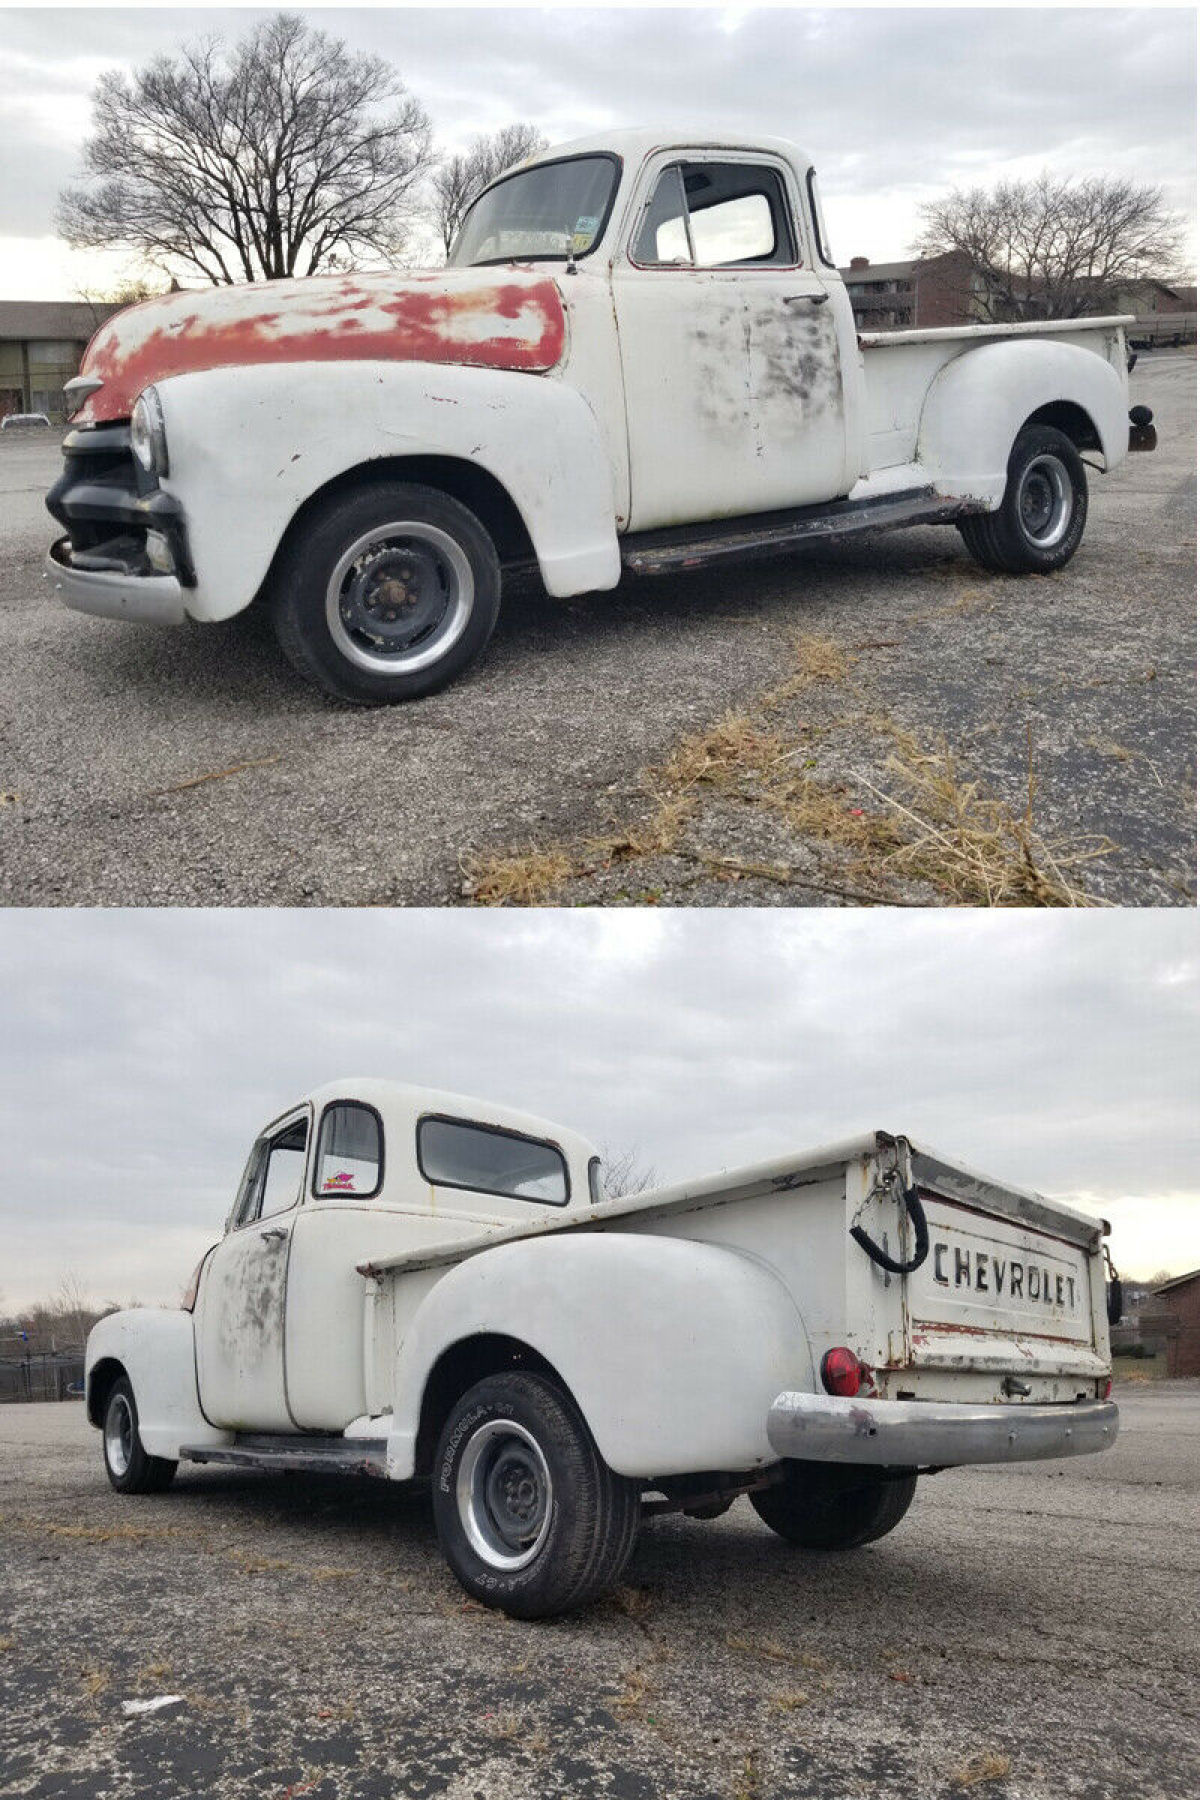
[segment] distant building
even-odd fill
[[[964,252],[952,252],[939,257],[880,264],[859,256],[842,271],[857,325],[861,331],[920,329],[985,322],[985,284]],[[1123,284],[1116,293],[1099,296],[1088,312],[1134,314],[1138,324],[1129,330],[1130,343],[1141,345],[1194,343],[1196,339],[1196,289],[1148,278]]]
[[[0,419],[12,413],[44,412],[55,425],[66,422],[62,386],[77,374],[84,349],[95,331],[119,307],[82,302],[0,301]]]
[[[979,322],[980,310],[978,299],[980,283],[966,254],[955,251],[939,257],[873,265],[867,257],[857,256],[841,271],[859,328],[864,331],[895,329],[921,329]]]
[[[1155,1292],[1156,1307],[1153,1324],[1165,1339],[1167,1356],[1167,1373],[1169,1377],[1200,1376],[1200,1268],[1159,1285]],[[1144,1327],[1149,1328],[1151,1321],[1147,1317]]]

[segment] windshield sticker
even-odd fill
[[[354,1174],[346,1170],[334,1174],[326,1178],[323,1185],[323,1191],[353,1191],[355,1179]]]

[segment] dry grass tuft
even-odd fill
[[[646,1590],[628,1586],[622,1586],[613,1590],[605,1596],[606,1603],[626,1616],[636,1619],[644,1618],[652,1610],[653,1604],[652,1598]]]
[[[296,1566],[286,1559],[267,1557],[235,1550],[232,1554],[232,1559],[244,1573],[249,1574],[284,1571]]]
[[[101,1668],[84,1666],[80,1672],[80,1680],[85,1694],[92,1699],[110,1687],[111,1677],[109,1671]]]
[[[12,1651],[16,1645],[16,1637],[9,1635],[0,1637],[0,1654],[6,1654]]]
[[[1096,904],[1073,876],[1078,868],[1117,849],[1107,837],[1073,844],[1043,839],[1034,822],[1036,782],[1030,741],[1025,811],[1016,815],[1005,803],[984,795],[978,782],[964,780],[944,739],[932,753],[923,750],[911,735],[893,728],[894,751],[885,765],[906,791],[906,802],[886,793],[861,774],[855,776],[863,788],[898,814],[900,839],[889,857],[890,864],[941,886],[956,901],[991,906],[1081,907]]]
[[[639,1665],[635,1665],[622,1673],[620,1690],[608,1690],[616,1694],[611,1710],[619,1717],[627,1719],[641,1716],[647,1704],[652,1700],[655,1688]]]
[[[742,1768],[731,1791],[731,1800],[760,1800],[763,1793],[761,1761],[757,1752],[751,1752],[744,1760]]]
[[[550,903],[567,883],[647,858],[670,856],[702,867],[720,882],[755,879],[818,890],[858,904],[889,904],[903,896],[900,879],[929,885],[950,903],[987,906],[1085,907],[1096,903],[1082,885],[1080,870],[1118,848],[1108,839],[1048,840],[1034,824],[1036,785],[1030,739],[1025,806],[1019,813],[964,776],[944,739],[929,749],[871,705],[850,679],[854,660],[830,639],[809,635],[796,640],[794,671],[748,711],[731,711],[709,728],[684,738],[662,764],[643,771],[640,784],[652,807],[645,816],[603,836],[463,860],[463,893],[477,904],[529,906]],[[816,764],[800,741],[811,729],[802,724],[783,732],[766,722],[768,714],[816,683],[847,685],[856,693],[858,726],[892,746],[884,766],[886,787],[855,771],[858,792],[810,773]],[[685,828],[698,817],[704,792],[774,813],[801,841],[832,847],[842,858],[831,870],[797,869],[710,854],[684,842]]]
[[[354,1579],[356,1574],[354,1569],[329,1565],[323,1565],[315,1568],[311,1571],[311,1579],[318,1582],[328,1582]]]
[[[771,1710],[787,1713],[794,1711],[808,1704],[810,1697],[808,1693],[799,1689],[789,1689],[772,1696],[769,1702]]]
[[[951,1784],[960,1789],[969,1789],[1007,1776],[1011,1771],[1011,1759],[1007,1756],[991,1750],[974,1755],[951,1773]]]

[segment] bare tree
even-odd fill
[[[1096,176],[1076,180],[1044,172],[1034,180],[1003,182],[992,189],[957,190],[922,207],[922,229],[915,248],[925,258],[959,252],[970,265],[974,309],[993,321],[1047,318],[1071,318],[1112,308],[1119,287],[1152,274],[1162,276],[1175,267],[1182,250],[1182,221],[1168,209],[1161,188],[1114,177]]]
[[[632,1146],[616,1151],[604,1145],[601,1152],[600,1187],[604,1198],[627,1197],[645,1192],[657,1184],[659,1175],[653,1166],[642,1162],[638,1146]]]
[[[430,124],[424,110],[386,61],[348,49],[295,14],[278,13],[229,48],[214,38],[185,48],[178,59],[161,57],[130,75],[112,70],[100,77],[93,98],[93,130],[83,149],[87,183],[64,191],[59,206],[60,231],[73,246],[130,249],[160,271],[199,275],[215,285],[299,275],[346,266],[362,256],[396,259],[404,246],[420,185],[432,164]]]
[[[468,152],[445,159],[431,178],[434,218],[448,256],[467,210],[487,185],[510,168],[548,148],[548,141],[533,125],[517,123],[504,127],[492,134],[475,137]]]

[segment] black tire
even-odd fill
[[[784,1463],[784,1477],[778,1484],[750,1493],[751,1502],[761,1519],[782,1538],[802,1548],[829,1551],[855,1549],[887,1534],[899,1524],[915,1497],[917,1472],[793,1460]]]
[[[431,487],[401,482],[378,482],[336,495],[318,505],[285,542],[270,579],[268,604],[278,641],[295,670],[335,699],[359,705],[380,705],[419,698],[445,687],[481,655],[496,625],[500,602],[500,566],[493,541],[476,516],[457,500]],[[388,536],[388,526],[413,527]]]
[[[148,1455],[142,1447],[139,1433],[137,1409],[132,1387],[127,1377],[121,1376],[113,1384],[106,1398],[102,1428],[103,1454],[109,1481],[115,1490],[123,1494],[142,1494],[162,1492],[172,1483],[178,1462]]]
[[[640,1483],[615,1475],[602,1458],[575,1403],[554,1382],[540,1375],[516,1372],[485,1378],[458,1401],[445,1423],[437,1449],[432,1485],[434,1516],[441,1549],[451,1569],[470,1596],[516,1617],[531,1619],[556,1616],[584,1605],[617,1582],[636,1540],[640,1516]],[[519,1566],[502,1567],[503,1558],[523,1559]]]
[[[1065,566],[1075,554],[1083,535],[1088,513],[1087,471],[1073,443],[1057,428],[1036,424],[1024,428],[1018,435],[1009,458],[1007,484],[999,511],[965,517],[957,526],[972,557],[989,571],[1011,574],[1048,574]]]

